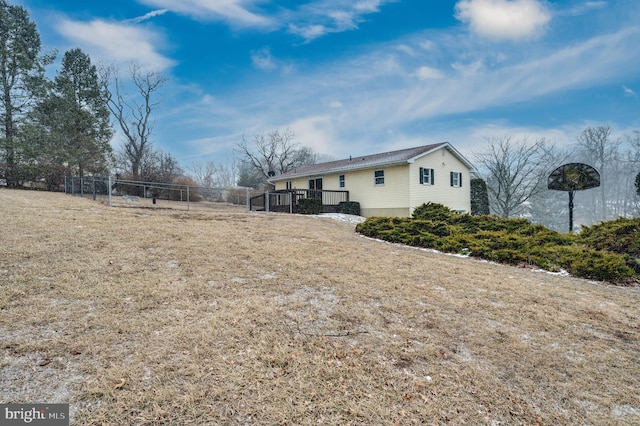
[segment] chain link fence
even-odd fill
[[[190,210],[194,208],[219,207],[223,205],[246,207],[250,192],[248,188],[241,187],[233,188],[218,188],[190,185],[156,182],[145,182],[119,179],[111,176],[86,176],[82,177],[66,176],[64,185],[66,194],[89,198],[112,206],[121,207],[162,208]]]

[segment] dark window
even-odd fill
[[[316,178],[314,179],[309,179],[309,198],[322,198],[322,191],[323,185],[322,178]]]
[[[339,175],[339,186],[340,188],[344,188],[345,186],[345,175]]]
[[[385,181],[384,176],[384,170],[374,171],[375,183],[375,185],[384,185]]]

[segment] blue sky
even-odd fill
[[[544,137],[560,145],[573,143],[577,134],[589,125],[610,124],[619,136],[640,128],[640,2],[636,0],[295,0],[114,0],[108,1],[47,0],[13,0],[28,9],[37,24],[45,49],[66,50],[77,46],[90,55],[94,63],[116,64],[124,71],[132,59],[145,68],[164,72],[169,78],[156,113],[154,144],[172,153],[184,167],[195,161],[229,161],[237,141],[276,129],[292,129],[297,142],[336,159],[444,141],[449,141],[471,160],[472,152],[481,150],[486,137],[501,135]],[[122,142],[116,133],[114,145]]]

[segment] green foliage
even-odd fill
[[[352,215],[360,215],[360,206],[359,202],[349,201],[351,202],[340,202],[337,207],[337,212],[340,213]]]
[[[429,202],[418,207],[413,211],[412,218],[415,219],[443,220],[447,220],[454,216],[455,213],[447,207],[441,204]]]
[[[82,176],[86,173],[104,173],[108,171],[112,158],[112,149],[110,143],[113,133],[110,122],[110,113],[101,92],[97,70],[90,57],[77,47],[64,53],[61,63],[61,70],[57,73],[52,86],[52,90],[39,104],[33,115],[42,127],[45,142],[42,153],[55,162],[68,165],[74,175]]]
[[[578,237],[582,243],[598,250],[605,250],[629,256],[632,260],[632,266],[638,275],[640,272],[640,218],[629,219],[625,218],[619,218],[619,219],[602,223],[588,227],[584,227]]]
[[[633,270],[629,266],[629,257],[604,250],[599,250],[587,247],[573,246],[568,251],[574,255],[572,257],[565,254],[566,260],[565,269],[573,275],[586,278],[604,281],[621,282],[635,275]]]
[[[3,0],[0,4],[0,76],[0,91],[2,95],[0,99],[0,126],[2,133],[0,140],[0,173],[6,180],[8,188],[20,186],[24,173],[25,138],[20,138],[21,129],[32,106],[33,100],[40,96],[45,86],[44,67],[53,59],[47,56],[40,55],[41,45],[40,37],[35,24],[31,19],[26,9],[21,6],[10,4]]]
[[[565,270],[578,277],[621,283],[640,279],[640,219],[633,220],[621,219],[583,230],[582,235],[562,234],[537,224],[532,224],[525,219],[508,219],[485,215],[477,216],[456,214],[442,205],[429,203],[416,208],[412,218],[396,218],[382,217],[370,218],[356,227],[356,231],[367,236],[393,242],[434,249],[439,251],[463,254],[505,264],[531,266],[555,272]]]
[[[298,212],[301,214],[318,214],[322,213],[323,207],[321,199],[315,198],[302,198],[298,200]]]
[[[479,178],[475,178],[470,181],[471,201],[471,215],[487,215],[490,213],[489,204],[488,192],[486,184],[484,180]]]

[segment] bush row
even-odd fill
[[[298,213],[303,214],[318,214],[322,213],[323,207],[321,199],[315,198],[302,198],[298,200]]]
[[[551,271],[565,270],[575,276],[622,284],[638,282],[640,278],[640,264],[636,257],[640,257],[640,219],[631,220],[631,224],[624,221],[611,225],[585,228],[580,235],[562,234],[523,219],[507,219],[489,215],[477,216],[457,214],[441,204],[428,203],[417,208],[411,218],[381,217],[370,218],[356,227],[357,232],[367,236],[392,242],[433,249],[451,253],[458,253],[502,263],[517,265],[528,265]],[[635,230],[633,236],[626,238],[631,230]]]
[[[349,201],[351,202],[340,202],[337,207],[337,212],[339,213],[353,215],[360,215],[360,206],[359,202]]]

